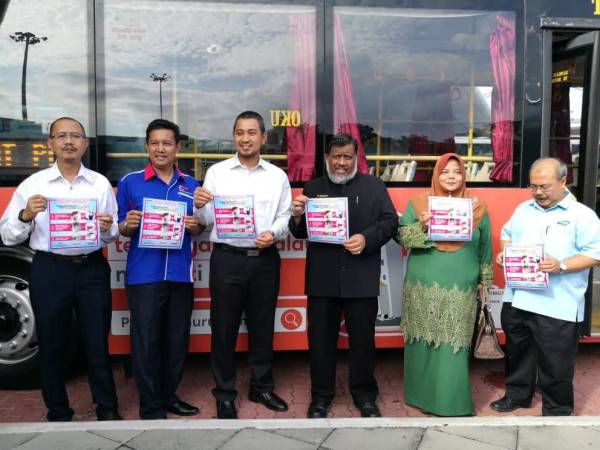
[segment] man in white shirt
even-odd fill
[[[70,335],[72,315],[75,309],[87,360],[89,381],[98,420],[119,420],[115,387],[108,351],[108,334],[110,329],[111,311],[110,267],[102,253],[102,244],[115,240],[118,235],[116,219],[117,207],[112,187],[105,177],[84,167],[80,160],[89,146],[83,126],[74,119],[63,116],[52,123],[47,144],[48,150],[54,153],[56,161],[54,165],[30,176],[19,185],[0,221],[0,235],[5,245],[16,245],[29,239],[29,246],[36,252],[33,260],[29,287],[32,306],[35,314],[41,365],[42,393],[48,410],[47,417],[49,421],[71,421],[74,411],[70,408],[64,382],[65,353]],[[62,214],[67,220],[54,216],[50,225],[48,199],[56,199],[56,204],[66,205],[68,200],[85,199],[87,204],[95,204],[95,209],[78,213],[78,221],[73,223],[72,211]],[[75,230],[74,223],[78,224],[78,229],[85,223],[90,240],[81,243],[80,233]],[[98,241],[95,217],[100,234]]]
[[[261,404],[274,411],[287,411],[287,404],[273,392],[272,354],[275,308],[279,286],[280,256],[273,244],[287,235],[290,215],[291,193],[288,178],[282,170],[260,158],[260,150],[267,137],[262,116],[255,112],[247,111],[238,115],[234,123],[233,138],[236,153],[234,157],[216,164],[209,169],[202,188],[197,188],[194,194],[194,202],[200,222],[206,226],[214,223],[214,196],[234,196],[253,202],[255,237],[239,237],[251,227],[236,227],[233,219],[231,229],[240,230],[225,237],[217,232],[217,226],[213,227],[210,239],[214,243],[210,263],[209,285],[211,297],[211,365],[216,385],[212,392],[217,401],[217,417],[224,419],[238,418],[234,402],[236,396],[235,383],[236,377],[235,346],[242,315],[244,311],[249,343],[248,356],[251,373],[249,400]],[[247,217],[248,224],[252,225],[251,218]]]

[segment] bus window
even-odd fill
[[[53,156],[45,149],[49,124],[55,119],[62,116],[71,116],[82,122],[89,134],[93,133],[89,94],[92,86],[88,75],[90,54],[89,45],[88,1],[76,0],[69,2],[67,21],[66,9],[59,8],[53,3],[36,0],[2,1],[0,8],[0,65],[2,69],[0,80],[0,169],[2,184],[15,184],[26,176],[53,163]]]
[[[579,176],[578,172],[580,159],[581,131],[584,103],[588,101],[584,96],[589,88],[589,80],[587,80],[589,69],[590,49],[591,45],[570,49],[568,44],[577,37],[578,33],[564,33],[554,32],[553,37],[553,46],[551,108],[549,146],[550,155],[559,158],[568,165],[567,183],[578,198],[582,198],[582,187],[578,181]]]
[[[509,183],[513,181],[513,162],[519,159],[514,150],[515,134],[521,131],[513,129],[515,121],[515,11],[386,8],[341,6],[334,8],[336,41],[335,52],[348,52],[335,60],[334,89],[346,96],[346,103],[334,99],[334,107],[342,111],[350,109],[355,130],[341,124],[357,134],[364,149],[369,170],[386,181],[418,181],[428,184],[437,155],[448,152],[456,152],[466,157],[469,181]],[[345,77],[337,75],[349,74],[350,83],[337,83]]]
[[[106,175],[113,181],[130,171],[140,169],[145,165],[144,148],[145,125],[159,116],[178,123],[185,136],[179,162],[183,170],[201,180],[210,165],[233,155],[232,128],[235,116],[245,110],[255,110],[264,117],[268,134],[263,156],[288,171],[291,181],[310,180],[314,163],[316,126],[316,31],[315,8],[294,2],[286,5],[214,2],[146,1],[106,0],[97,16],[98,69],[103,73],[99,98],[99,146],[106,159]]]

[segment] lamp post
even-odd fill
[[[160,76],[153,73],[149,76],[154,82],[158,81],[159,83],[159,90],[160,112],[160,117],[162,120],[163,116],[162,95],[162,83],[168,81],[166,80],[172,78],[165,73],[164,73]]]
[[[24,42],[25,46],[24,56],[22,72],[22,84],[21,88],[22,94],[22,115],[24,120],[28,119],[27,111],[26,98],[26,75],[27,71],[28,49],[30,45],[34,45],[47,40],[47,37],[38,37],[34,34],[30,32],[15,32],[14,35],[10,35],[10,38],[15,42],[19,43]]]

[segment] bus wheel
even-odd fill
[[[29,295],[29,282],[31,267],[31,255],[28,259],[23,251],[17,247],[0,247],[0,388],[27,388],[39,385],[39,371],[40,361],[37,336],[35,326],[36,322]],[[77,366],[79,350],[79,335],[77,321],[73,310],[70,335],[63,354],[67,375],[71,373]]]
[[[28,278],[30,265],[24,262],[16,260],[3,260],[0,269],[0,381],[4,384],[37,377],[39,366],[39,356],[37,338],[35,328],[35,317],[30,303]]]

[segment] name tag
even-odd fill
[[[193,200],[193,196],[187,193],[179,191],[178,194],[178,195],[186,198],[191,199]]]

